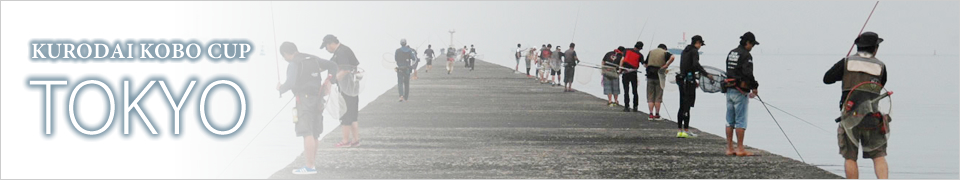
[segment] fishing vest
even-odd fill
[[[879,82],[884,68],[885,67],[884,63],[874,57],[865,58],[858,54],[846,57],[845,65],[846,69],[842,78],[842,85],[843,91],[849,91],[852,89],[858,84],[865,82]],[[857,89],[858,90],[863,90],[876,93],[880,93],[882,87],[878,86],[875,84],[867,84]]]
[[[648,66],[662,67],[666,62],[667,56],[666,58],[667,51],[659,48],[655,48],[655,49],[649,51],[648,56],[649,62],[647,62]]]
[[[639,61],[643,58],[642,54],[637,51],[639,50],[632,48],[628,48],[624,53],[623,60],[625,65],[629,65],[628,68],[635,68],[640,67]]]

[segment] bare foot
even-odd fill
[[[745,150],[741,150],[735,153],[737,154],[735,155],[740,156],[754,156],[755,154],[751,152]]]
[[[730,148],[727,148],[725,154],[725,155],[730,156],[734,155],[736,154],[734,150]]]

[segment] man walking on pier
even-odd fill
[[[430,72],[428,71],[432,69],[432,63],[435,56],[434,52],[432,49],[432,45],[428,44],[428,48],[424,51],[424,53],[426,57],[427,65],[426,63],[426,68],[425,72]]]
[[[401,47],[395,51],[395,59],[397,66],[396,71],[397,73],[398,83],[397,87],[399,92],[399,103],[407,100],[409,94],[410,76],[410,71],[416,67],[411,66],[411,62],[416,60],[415,58],[416,52],[411,49],[407,44],[406,39],[401,39]]]
[[[449,75],[450,74],[451,74],[454,67],[453,66],[455,61],[456,55],[455,48],[452,46],[448,48],[446,52],[447,59],[447,63],[446,67]]]

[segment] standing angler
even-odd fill
[[[842,81],[841,109],[848,105],[859,104],[873,99],[880,96],[880,89],[887,83],[887,72],[884,63],[875,57],[880,43],[884,40],[875,33],[867,31],[861,34],[855,41],[858,52],[839,61],[827,71],[823,79],[824,84],[832,84],[838,81]],[[844,164],[846,177],[854,179],[859,177],[857,158],[859,145],[863,146],[863,158],[873,159],[875,172],[878,179],[886,179],[888,175],[888,167],[885,159],[887,143],[887,126],[889,118],[878,117],[866,114],[861,121],[851,131],[847,131],[842,125],[838,127],[838,138],[840,153],[845,160]],[[868,84],[861,88],[857,88],[856,93],[851,93],[854,87],[862,84]],[[880,83],[881,87],[877,87],[873,84],[866,83]]]
[[[341,44],[336,36],[328,34],[323,38],[320,49],[324,49],[328,52],[333,54],[331,61],[336,62],[339,66],[339,71],[337,74],[337,81],[343,81],[350,79],[344,77],[355,77],[358,72],[359,61],[351,48],[345,45]],[[340,92],[347,106],[347,112],[340,118],[341,122],[341,128],[343,135],[343,140],[335,145],[337,147],[356,147],[360,146],[359,128],[358,121],[358,109],[359,95],[352,96],[342,91]]]
[[[641,41],[637,41],[633,48],[626,49],[623,53],[623,58],[619,65],[622,69],[635,69],[633,70],[621,70],[622,74],[622,79],[621,79],[624,92],[624,112],[636,112],[639,105],[639,97],[637,88],[638,82],[638,71],[636,71],[640,65],[641,60],[643,59],[643,55],[639,52],[642,48],[643,44]],[[631,99],[631,92],[633,96],[632,102],[634,107],[630,108]]]
[[[754,77],[752,56],[750,52],[752,48],[759,44],[752,32],[747,32],[740,37],[741,41],[739,46],[728,53],[726,64],[726,76],[728,77],[725,81],[724,89],[721,90],[726,92],[726,104],[727,108],[726,115],[726,126],[725,131],[727,143],[725,155],[749,156],[754,154],[745,150],[743,143],[745,130],[747,126],[748,106],[750,98],[756,97],[759,84]],[[734,130],[736,131],[737,147],[735,151],[732,143]]]
[[[692,36],[692,43],[685,48],[681,53],[680,72],[676,77],[676,81],[680,92],[680,103],[677,122],[678,124],[678,130],[677,137],[680,138],[697,137],[697,135],[689,132],[690,110],[694,105],[696,96],[695,92],[698,86],[695,73],[708,76],[708,78],[713,79],[712,75],[708,74],[699,62],[699,50],[704,44],[703,38],[699,35]]]
[[[660,106],[662,102],[663,88],[660,84],[660,70],[664,69],[674,62],[675,58],[667,49],[666,45],[660,44],[658,47],[648,52],[644,65],[646,69],[647,93],[646,93],[649,111],[649,120],[660,120]]]
[[[283,93],[287,91],[292,91],[296,99],[296,107],[295,132],[297,136],[303,137],[304,147],[303,153],[305,158],[306,165],[298,169],[291,170],[293,174],[316,174],[315,159],[318,141],[317,137],[322,133],[323,129],[322,117],[323,99],[329,89],[333,73],[338,72],[338,65],[331,61],[322,59],[316,56],[299,52],[295,44],[290,42],[285,42],[281,44],[279,51],[281,55],[288,63],[286,81],[282,84],[277,84],[277,90]],[[328,76],[325,82],[321,74],[324,71],[328,71]]]

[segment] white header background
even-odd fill
[[[873,5],[873,1],[700,1],[692,2],[642,1],[610,1],[436,2],[45,2],[0,2],[0,83],[0,143],[0,178],[264,178],[288,164],[302,151],[302,139],[294,136],[289,107],[282,108],[292,96],[289,92],[278,99],[275,89],[278,79],[284,80],[286,62],[276,60],[276,44],[285,41],[295,42],[301,51],[329,59],[330,54],[318,48],[324,34],[333,34],[353,49],[367,72],[360,101],[361,108],[396,84],[392,60],[383,58],[399,46],[399,38],[406,38],[421,52],[428,43],[435,49],[451,45],[447,30],[456,29],[453,45],[457,47],[473,44],[490,60],[513,65],[512,53],[519,41],[526,49],[542,43],[565,44],[576,41],[578,54],[593,61],[616,46],[632,44],[639,35],[649,49],[660,43],[673,47],[683,33],[703,35],[708,45],[703,54],[721,54],[737,45],[737,36],[752,30],[763,44],[753,51],[770,54],[810,54],[843,56]],[[217,39],[247,39],[256,47],[247,61],[213,61],[204,58],[196,62],[182,61],[34,61],[30,59],[30,40],[103,40],[107,42],[133,40],[195,40],[204,43]],[[960,45],[960,27],[956,1],[882,1],[867,27],[886,39],[883,49],[885,55],[939,54],[957,56]],[[205,129],[198,116],[199,99],[204,88],[218,77],[230,77],[243,87],[248,103],[248,112],[242,128],[229,137],[213,135]],[[81,134],[74,129],[67,114],[67,102],[74,85],[94,77],[111,87],[118,108],[111,127],[101,135],[93,137]],[[180,113],[181,135],[173,135],[173,113],[159,84],[155,84],[139,103],[159,134],[153,136],[135,113],[130,114],[130,135],[123,135],[123,80],[129,80],[131,99],[151,80],[163,80],[174,96],[181,96],[190,80],[198,80]],[[91,130],[102,126],[107,116],[106,97],[98,86],[87,86],[78,95],[76,106],[81,124]],[[207,114],[215,126],[225,129],[236,121],[238,106],[233,89],[218,86],[209,96]],[[63,77],[69,84],[52,88],[52,135],[44,135],[44,86],[30,86],[27,81],[32,77]],[[816,99],[826,104],[836,103],[835,97]],[[952,143],[944,151],[955,151],[958,144]],[[574,88],[600,88],[586,85],[575,84]],[[944,99],[956,99],[957,94],[947,94]],[[327,134],[336,124],[326,124]]]

